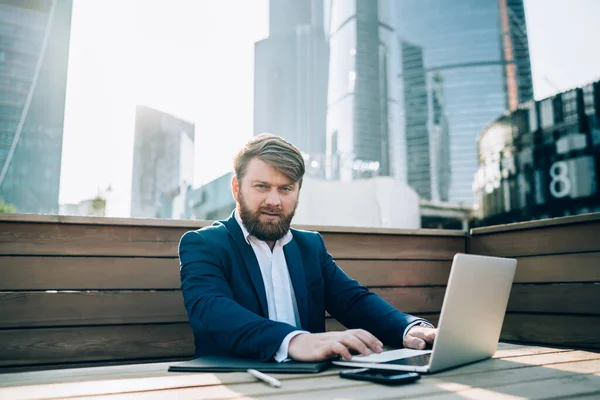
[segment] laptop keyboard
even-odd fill
[[[405,358],[389,361],[382,363],[383,364],[403,365],[406,366],[425,366],[429,365],[431,353],[426,353],[428,354],[424,354],[416,356]]]

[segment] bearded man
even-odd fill
[[[237,206],[228,220],[215,222],[212,226],[185,233],[179,244],[180,274],[185,305],[195,338],[195,357],[209,356],[233,356],[265,361],[319,361],[338,355],[350,360],[352,352],[368,355],[381,352],[383,345],[421,349],[433,343],[437,331],[427,321],[401,312],[345,274],[335,263],[319,233],[289,228],[298,203],[305,167],[304,160],[299,150],[281,138],[267,133],[252,138],[235,157],[232,191]],[[342,332],[325,332],[325,311],[350,329]]]

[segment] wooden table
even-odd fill
[[[165,398],[192,399],[272,398],[279,399],[385,399],[410,397],[459,398],[463,399],[496,398],[516,399],[521,398],[600,398],[600,352],[506,344],[501,344],[493,359],[431,375],[425,375],[416,383],[401,386],[389,387],[372,383],[342,379],[338,377],[338,369],[331,369],[319,374],[301,375],[274,375],[282,381],[282,388],[272,388],[245,373],[167,373],[168,363],[141,364],[120,366],[83,368],[0,374],[0,399],[92,397],[96,399],[161,399]]]

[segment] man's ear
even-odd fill
[[[239,186],[239,182],[236,176],[234,175],[232,178],[231,186],[232,188],[232,193],[235,201],[237,202],[238,200]]]

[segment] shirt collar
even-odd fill
[[[257,239],[248,232],[242,221],[240,216],[239,215],[237,208],[236,208],[234,212],[234,217],[241,229],[245,240],[249,245],[250,243],[250,237]],[[280,242],[282,246],[284,246],[290,242],[292,240],[293,236],[290,230],[288,230],[286,234],[280,239],[276,242]]]

